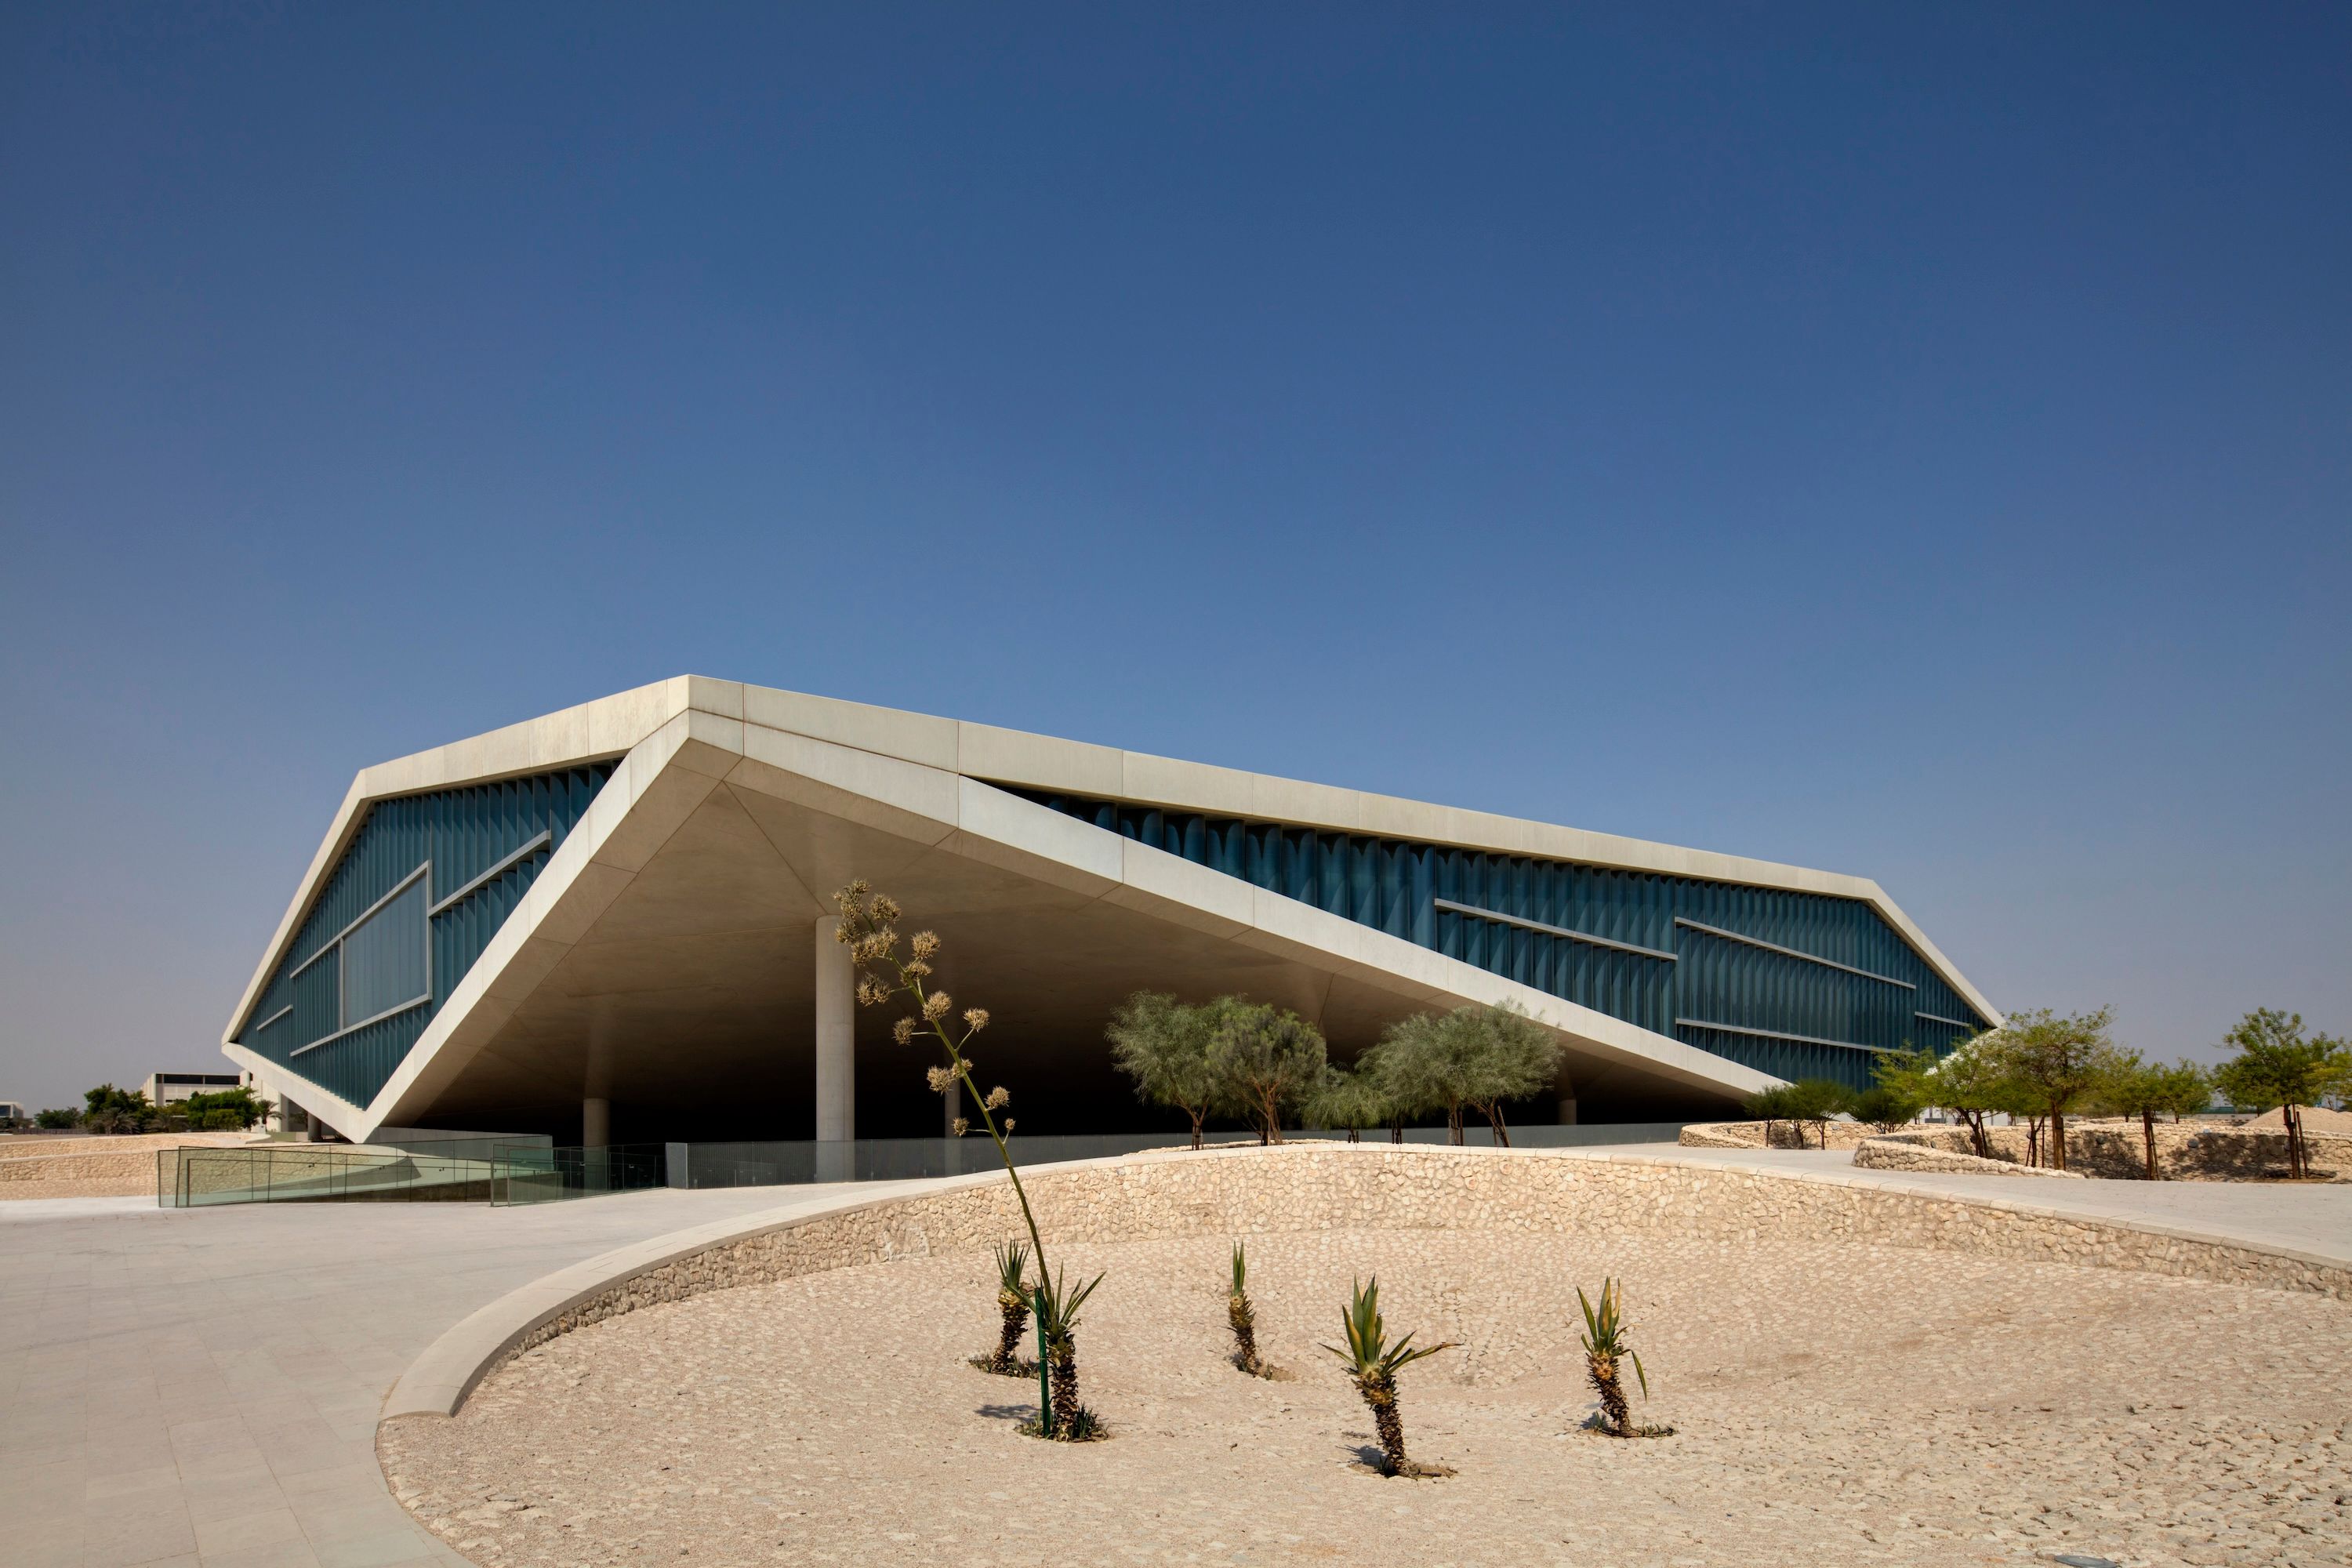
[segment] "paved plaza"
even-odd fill
[[[656,1191],[521,1210],[464,1205],[289,1205],[158,1211],[135,1199],[0,1203],[0,1519],[7,1520],[6,1561],[28,1565],[318,1564],[330,1568],[463,1562],[415,1524],[390,1496],[374,1457],[374,1426],[387,1391],[431,1341],[479,1307],[548,1273],[636,1241],[734,1215],[812,1209],[921,1188],[906,1183],[687,1193]],[[1609,1152],[1776,1170],[1793,1176],[1942,1192],[2227,1236],[2352,1262],[2352,1188],[2082,1182],[1853,1171],[1844,1152],[1717,1152],[1633,1145]]]
[[[841,1187],[642,1193],[525,1209],[449,1204],[249,1206],[163,1211],[145,1200],[51,1200],[0,1205],[0,1558],[20,1568],[157,1563],[341,1568],[463,1562],[415,1526],[388,1494],[373,1453],[374,1428],[385,1393],[421,1350],[467,1312],[546,1273],[630,1242],[746,1211],[837,1201]],[[872,1183],[851,1190],[863,1198],[889,1189]]]

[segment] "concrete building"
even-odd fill
[[[150,1075],[142,1088],[149,1103],[159,1107],[170,1102],[184,1101],[193,1094],[219,1092],[248,1084],[253,1075],[247,1072],[172,1072],[159,1071]]]
[[[1778,1077],[1825,1075],[1864,1083],[1874,1054],[1909,1043],[1939,1049],[1999,1019],[1990,1005],[1874,881],[759,687],[684,676],[364,770],[353,782],[227,1026],[224,1051],[340,1134],[362,1141],[391,1126],[546,1131],[561,1141],[937,1135],[943,1113],[915,1058],[889,1039],[890,1011],[855,1008],[845,951],[831,939],[831,891],[862,877],[947,941],[940,983],[996,1017],[981,1053],[988,1078],[1011,1086],[1024,1131],[1097,1131],[1163,1125],[1110,1069],[1101,1029],[1118,1002],[1141,987],[1198,999],[1234,992],[1292,1007],[1318,1023],[1344,1060],[1402,1015],[1468,1003],[1513,1003],[1557,1032],[1567,1048],[1559,1084],[1515,1121],[1626,1121],[1716,1113]]]

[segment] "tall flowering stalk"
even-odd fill
[[[1010,1092],[1000,1085],[980,1090],[967,1047],[991,1019],[982,1007],[962,1009],[960,1032],[950,1018],[956,1011],[950,994],[928,984],[942,942],[933,931],[917,931],[908,942],[908,955],[901,956],[897,924],[904,913],[895,900],[856,879],[835,894],[840,918],[835,938],[850,948],[859,1005],[873,1007],[903,998],[916,1008],[894,1024],[894,1037],[901,1046],[934,1040],[946,1060],[926,1073],[931,1090],[959,1100],[965,1093],[1000,1155],[1020,1206],[1037,1268],[1036,1308],[1055,1384],[1048,1409],[1041,1411],[1041,1431],[1070,1441],[1098,1435],[1097,1423],[1078,1401],[1075,1339],[1078,1310],[1102,1277],[1072,1289],[1052,1271],[1029,1199],[1006,1144],[1016,1121],[996,1115],[1009,1104]],[[971,1130],[971,1120],[959,1116],[950,1124],[959,1138]]]

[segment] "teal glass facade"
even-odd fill
[[[1195,814],[1002,786],[1066,815],[1780,1078],[1824,1077],[1866,1088],[1876,1052],[1912,1047],[1943,1051],[1989,1024],[1865,901]]]
[[[491,783],[390,799],[373,805],[308,912],[237,1037],[238,1044],[353,1103],[365,1106],[385,1083],[592,802],[617,764],[606,762]]]

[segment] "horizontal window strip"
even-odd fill
[[[428,1005],[433,999],[429,993],[384,1010],[289,1052],[289,1058],[322,1047],[355,1032],[421,1006]]]
[[[1678,962],[1678,955],[1671,952],[1640,946],[1459,902],[1441,897],[1432,900],[1438,910],[1472,916],[1533,931],[1579,942],[1672,963]]]
[[[1816,955],[1759,940],[1744,934],[1677,916],[1674,923],[1724,939],[1823,966],[1867,979],[1916,991],[1915,983],[1860,969]]]
[[[420,865],[324,943],[310,957],[287,973],[288,980],[301,973],[338,946],[342,940],[430,870],[430,859]]]
[[[1877,1054],[1894,1054],[1894,1048],[1726,1024],[1717,1022],[1677,1017],[1675,1021],[1676,1027],[1707,1030],[1799,1043],[1824,1046]]]
[[[1950,1018],[1927,1012],[1915,1012],[1915,1018],[1975,1031],[1982,1027],[1981,1024],[1972,1021]]]
[[[432,905],[427,911],[428,917],[436,916],[457,904],[509,870],[552,844],[552,833],[543,829],[530,840],[461,887]]]

